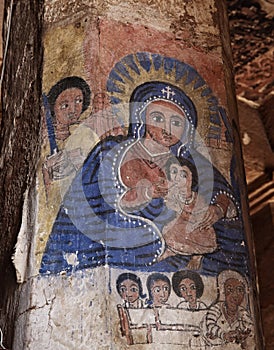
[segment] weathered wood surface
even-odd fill
[[[42,11],[43,1],[14,1],[11,18],[10,37],[8,44],[4,41],[3,46],[8,45],[6,60],[4,68],[4,76],[2,88],[2,115],[0,129],[0,247],[0,257],[1,295],[0,299],[1,307],[1,327],[5,335],[5,345],[11,347],[17,301],[20,296],[17,291],[14,268],[11,259],[19,230],[22,222],[22,211],[25,193],[26,189],[33,183],[39,151],[40,125],[40,107],[42,64],[42,48],[41,44],[42,22]],[[11,10],[9,1],[5,1],[5,19]],[[5,21],[3,35],[6,39],[9,24]]]

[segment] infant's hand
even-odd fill
[[[160,198],[166,196],[168,193],[168,185],[166,179],[163,177],[159,177],[156,182],[153,183],[151,188],[152,190],[152,198]]]

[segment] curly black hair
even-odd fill
[[[187,279],[187,278],[192,280],[195,284],[196,288],[196,294],[197,298],[200,298],[203,294],[204,288],[204,284],[200,275],[196,272],[188,270],[182,270],[174,273],[172,277],[172,283],[173,289],[176,294],[178,297],[182,297],[181,293],[179,289],[179,286],[182,280]]]
[[[71,76],[63,79],[59,81],[53,86],[51,88],[47,96],[50,108],[52,119],[55,120],[54,106],[57,98],[63,91],[72,88],[77,88],[81,90],[83,95],[83,98],[82,113],[89,107],[90,103],[91,95],[91,91],[88,85],[85,80],[79,77],[75,76]]]
[[[116,281],[116,288],[119,295],[120,295],[120,287],[123,281],[124,282],[126,280],[131,280],[137,284],[139,289],[139,294],[141,298],[147,297],[146,296],[146,294],[143,294],[142,283],[140,279],[137,275],[127,272],[129,273],[124,273],[118,276],[117,280]]]

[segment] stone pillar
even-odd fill
[[[256,295],[256,276],[253,258],[253,244],[247,211],[246,193],[238,132],[238,126],[225,4],[211,0],[179,1],[144,0],[138,1],[65,0],[56,2],[45,1],[44,23],[43,100],[43,126],[41,132],[41,150],[37,170],[36,195],[31,204],[27,201],[22,215],[26,218],[35,211],[36,219],[34,227],[25,219],[20,230],[13,260],[22,295],[18,306],[13,349],[91,349],[149,349],[160,346],[166,349],[262,349],[262,343]],[[34,236],[31,248],[27,244],[25,237],[31,231]]]

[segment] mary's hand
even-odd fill
[[[209,205],[207,210],[204,215],[199,221],[196,228],[198,228],[201,230],[207,229],[209,228],[220,219],[223,218],[223,212],[221,208],[219,206],[215,205]]]

